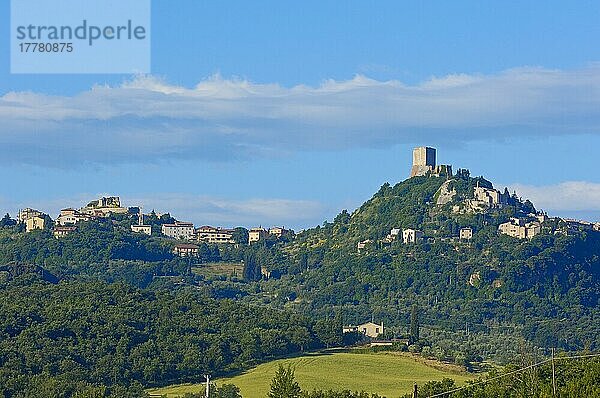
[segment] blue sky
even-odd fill
[[[0,210],[13,212],[21,206],[35,206],[54,215],[62,206],[78,206],[99,194],[119,194],[125,203],[174,213],[179,218],[201,224],[231,225],[284,224],[301,229],[331,218],[343,208],[353,209],[373,194],[383,182],[401,182],[409,172],[412,146],[436,145],[439,162],[469,168],[473,174],[486,176],[500,186],[507,185],[551,213],[600,221],[600,179],[596,162],[600,139],[600,47],[600,6],[595,2],[524,4],[517,2],[319,2],[233,1],[206,2],[174,0],[152,2],[152,73],[148,75],[10,75],[8,2],[0,3],[0,20],[5,31],[0,40],[0,106],[0,143],[5,149],[0,164],[0,175],[6,188],[0,192]]]

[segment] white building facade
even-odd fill
[[[176,222],[172,224],[163,224],[161,230],[162,234],[168,237],[175,239],[190,240],[194,238],[195,232],[193,223],[185,222]]]

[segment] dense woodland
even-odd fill
[[[543,348],[555,347],[567,350],[597,350],[600,346],[600,306],[600,232],[581,231],[564,235],[559,221],[545,222],[542,233],[530,240],[522,240],[497,234],[498,225],[512,217],[534,212],[533,204],[514,197],[509,206],[483,214],[452,214],[451,204],[435,206],[435,195],[445,179],[416,177],[393,186],[386,185],[354,213],[341,212],[333,221],[299,235],[293,243],[282,249],[289,261],[281,263],[283,278],[263,282],[264,289],[272,289],[289,300],[285,305],[318,318],[329,318],[341,313],[345,323],[359,323],[369,319],[384,320],[392,337],[406,333],[410,324],[411,307],[418,305],[422,338],[413,349],[424,349],[426,355],[463,364],[488,359],[506,363],[519,354],[521,345],[530,343]],[[405,245],[397,241],[389,245],[378,243],[393,227],[422,229],[434,243]],[[454,181],[457,194],[468,198],[474,184],[490,184],[481,178],[466,177]],[[476,232],[471,242],[447,239],[457,237],[459,228],[469,226]],[[375,243],[369,250],[357,254],[356,243],[369,238]]]
[[[261,361],[318,346],[310,320],[290,312],[249,306],[229,300],[214,300],[199,290],[186,288],[174,292],[142,290],[119,283],[109,284],[101,282],[62,282],[55,284],[33,280],[36,276],[29,274],[18,278],[0,291],[0,386],[3,396],[28,396],[69,397],[77,390],[107,386],[114,396],[122,396],[121,386],[129,388],[136,397],[142,387],[184,381],[198,381],[205,372],[217,375],[245,368]]]
[[[371,320],[386,322],[386,338],[409,338],[408,350],[475,369],[483,359],[510,364],[525,348],[547,354],[552,346],[564,351],[597,350],[600,346],[600,233],[592,231],[564,232],[560,221],[544,222],[542,233],[528,241],[497,234],[498,225],[510,218],[535,211],[533,204],[513,196],[504,208],[477,214],[452,213],[452,205],[471,197],[474,185],[491,186],[489,182],[462,171],[449,184],[458,193],[451,203],[435,205],[444,177],[416,177],[392,186],[387,183],[368,201],[353,213],[343,211],[330,222],[298,234],[295,239],[271,239],[248,246],[246,230],[236,229],[237,245],[200,245],[200,258],[179,258],[172,255],[173,239],[131,233],[130,227],[137,217],[125,215],[79,223],[77,232],[56,240],[49,229],[28,233],[8,216],[0,220],[0,389],[6,397],[46,396],[71,397],[78,391],[96,391],[101,396],[139,396],[143,387],[198,380],[206,370],[217,375],[239,370],[268,359],[319,347],[354,343],[359,336],[342,336],[341,325]],[[387,244],[380,242],[393,227],[422,229],[430,240],[406,246],[397,241]],[[208,276],[194,271],[214,262],[244,263],[243,274]],[[469,243],[455,239],[460,227],[472,227],[475,235]],[[172,217],[147,217],[155,232]],[[356,243],[368,239],[374,243],[358,254]]]

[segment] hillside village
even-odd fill
[[[144,214],[140,206],[123,207],[118,196],[99,198],[78,209],[70,208],[62,209],[54,220],[47,214],[35,209],[27,208],[20,210],[16,222],[23,224],[27,233],[42,229],[51,229],[55,238],[60,239],[76,231],[79,223],[119,215],[130,217],[137,220],[130,226],[132,233],[150,235],[156,234],[178,242],[173,247],[173,254],[183,257],[199,255],[199,243],[224,245],[251,244],[271,238],[277,240],[284,239],[288,241],[296,236],[293,230],[276,226],[266,229],[261,226],[248,229],[238,228],[242,237],[236,237],[236,229],[204,225],[197,228],[193,223],[172,219],[161,223],[158,231],[144,220],[148,217],[163,217],[153,211],[149,214]],[[494,189],[491,183],[477,183],[468,197],[461,199],[452,185],[456,178],[469,177],[470,172],[465,169],[458,169],[454,175],[452,165],[437,165],[436,160],[437,152],[435,148],[427,147],[418,147],[413,150],[413,160],[409,178],[428,177],[445,177],[446,181],[436,193],[434,207],[450,205],[452,214],[483,214],[501,210],[505,207],[522,201],[515,193],[511,195],[506,188],[502,191]],[[498,226],[498,233],[520,239],[531,239],[545,230],[554,234],[567,234],[588,230],[600,231],[600,223],[553,217],[549,217],[545,212],[539,211],[513,217]],[[421,242],[433,243],[436,239],[463,242],[469,242],[476,232],[472,227],[462,227],[455,236],[429,236],[415,226],[408,228],[392,227],[386,237],[377,241],[368,239],[357,242],[356,247],[359,253],[367,251],[375,245],[389,245],[395,242],[406,244],[415,244]]]
[[[304,322],[295,317],[283,322],[301,333],[288,333],[294,338],[277,354],[303,349],[314,335],[324,347],[360,342],[384,349],[406,350],[458,364],[480,363],[483,358],[503,358],[516,355],[514,346],[506,347],[505,340],[523,338],[541,347],[596,347],[600,337],[597,332],[598,297],[597,272],[600,224],[549,216],[505,188],[497,191],[484,177],[471,177],[469,170],[436,164],[435,148],[415,148],[409,178],[394,185],[385,184],[354,212],[343,210],[331,221],[299,233],[283,227],[232,228],[201,225],[173,218],[169,213],[144,212],[141,207],[123,205],[119,196],[103,197],[77,208],[65,207],[53,218],[39,210],[25,207],[14,221],[7,215],[0,222],[2,232],[0,283],[9,284],[38,279],[59,289],[72,283],[75,294],[93,279],[124,288],[135,287],[144,292],[169,292],[157,298],[189,292],[264,312],[271,309],[306,315]],[[270,333],[254,330],[254,319],[241,325],[237,318],[226,326],[239,325],[240,335],[230,341],[264,345],[264,357],[278,344],[269,339]],[[196,338],[196,325],[208,318],[201,310],[191,317],[187,312],[189,296],[184,296],[169,314],[182,310],[179,321]],[[214,306],[214,316],[228,316],[220,301]],[[165,342],[161,353],[170,353],[179,340]],[[559,337],[555,328],[563,319],[570,319]],[[520,326],[524,318],[537,327],[523,330]],[[267,320],[277,328],[283,323],[270,315]],[[182,364],[181,356],[173,359],[173,369]],[[139,354],[145,358],[154,347]],[[177,349],[187,351],[187,341]]]
[[[506,187],[502,193],[491,186],[480,186],[479,181],[471,193],[470,197],[456,202],[457,191],[449,188],[454,179],[451,165],[436,165],[436,149],[429,147],[418,147],[413,150],[413,162],[409,178],[420,177],[445,177],[446,181],[437,192],[435,206],[443,206],[453,202],[451,210],[453,214],[483,214],[501,210],[505,207],[522,201],[514,192],[512,196]],[[520,239],[531,239],[542,232],[543,228],[547,228],[550,233],[567,235],[581,231],[591,230],[600,231],[600,222],[594,223],[586,221],[555,217],[549,217],[543,210],[511,218],[498,226],[498,233]],[[406,244],[413,244],[421,242],[433,243],[436,239],[460,241],[465,242],[472,239],[475,232],[472,227],[461,227],[456,236],[428,236],[422,231],[416,228],[400,228],[391,228],[386,237],[377,242],[370,239],[357,242],[357,249],[359,253],[377,244],[388,245],[396,241]],[[469,171],[464,169],[458,169],[456,177],[464,175],[469,176]]]
[[[146,215],[142,212],[141,207],[122,207],[120,198],[116,196],[100,198],[79,209],[67,208],[61,210],[59,214],[54,220],[47,214],[35,209],[27,208],[20,210],[16,222],[24,225],[26,233],[49,228],[57,239],[65,237],[77,230],[79,223],[86,222],[96,219],[105,219],[117,215],[122,215],[138,219],[130,227],[132,233],[149,235],[153,235],[152,225],[145,223],[145,217],[153,216],[160,218],[164,215],[153,212]],[[228,228],[207,226],[195,227],[193,223],[175,220],[169,222],[161,223],[159,235],[172,240],[190,242],[174,244],[173,253],[182,257],[199,255],[199,247],[196,243],[202,243],[232,245],[243,243],[251,244],[269,238],[278,239],[294,237],[294,230],[276,226],[266,229],[261,226],[252,228],[248,230],[241,228],[241,238],[236,239],[236,229]]]

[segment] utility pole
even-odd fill
[[[557,392],[556,390],[556,386],[555,367],[554,352],[554,348],[551,349],[552,361],[552,377],[553,393],[553,397],[556,397]]]
[[[205,397],[205,398],[209,398],[210,394],[210,375],[205,375],[206,380]]]
[[[418,387],[416,383],[415,383],[413,387],[414,387],[413,390],[413,398],[418,398]]]

